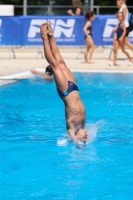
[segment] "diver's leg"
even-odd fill
[[[48,21],[48,35],[51,49],[52,53],[56,60],[59,66],[62,70],[67,79],[68,80],[73,82],[76,83],[75,79],[73,75],[66,65],[61,55],[57,45],[55,41],[51,25],[50,26],[50,21]]]
[[[53,73],[57,87],[58,90],[62,92],[65,92],[63,91],[67,90],[68,86],[68,81],[65,76],[58,64],[55,58],[54,58],[50,48],[47,36],[47,23],[43,23],[45,24],[42,24],[40,28],[41,30],[41,34],[43,42],[44,52],[45,56],[47,60],[51,66],[53,71]]]

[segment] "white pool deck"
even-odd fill
[[[95,64],[85,64],[83,54],[79,55],[79,59],[76,59],[77,53],[71,52],[73,53],[62,53],[62,55],[67,65],[70,69],[72,71],[86,72],[90,72],[97,73],[95,72],[108,73],[133,73],[133,64],[132,66],[128,66],[129,61],[127,59],[125,55],[119,50],[118,56],[118,60],[117,62],[118,66],[109,66],[109,62],[108,58],[109,58],[110,49],[105,49],[100,52],[95,52],[94,54],[94,58]],[[47,61],[44,59],[35,59],[35,55],[31,53],[30,54],[26,52],[27,53],[19,53],[16,57],[16,59],[6,59],[1,58],[0,61],[0,85],[8,84],[13,82],[17,80],[18,79],[28,78],[32,76],[32,73],[29,71],[32,69],[38,69],[42,71],[44,71],[46,66],[48,65]],[[129,49],[128,51],[133,58],[133,53]]]

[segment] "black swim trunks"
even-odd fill
[[[79,91],[78,87],[77,86],[77,85],[72,82],[68,81],[68,89],[62,93],[63,92],[60,92],[57,88],[58,95],[59,93],[60,98],[62,98],[66,96],[73,91]]]

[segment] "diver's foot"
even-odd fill
[[[43,23],[40,27],[41,38],[43,38],[41,39],[47,38],[47,30],[48,26],[47,23]]]
[[[87,63],[92,64],[96,63],[92,60],[89,60]]]
[[[48,34],[48,37],[52,37],[53,35],[53,30],[52,29],[50,20],[48,20],[47,24],[48,30],[47,28],[48,32],[47,30]]]

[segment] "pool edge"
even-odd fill
[[[34,75],[29,71],[25,71],[23,72],[17,73],[4,76],[0,76],[0,87],[4,85],[10,84],[24,79],[32,77]],[[122,70],[109,70],[111,71],[107,70],[70,70],[73,72],[78,72],[82,73],[86,72],[91,73],[111,73],[115,74],[116,72],[116,74],[118,73],[125,74],[123,73],[128,74],[133,74],[133,71],[126,70],[120,71]],[[35,69],[42,72],[46,71],[44,70],[46,69],[39,68]]]

